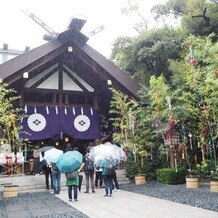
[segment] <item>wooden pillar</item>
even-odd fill
[[[97,95],[94,95],[93,98],[94,105],[94,109],[98,109],[99,104],[98,106],[98,100]],[[100,144],[100,140],[99,139],[95,139],[95,144],[98,145]]]

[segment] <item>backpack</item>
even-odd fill
[[[78,175],[79,175],[77,171],[74,171],[66,173],[66,178],[71,179],[76,179]]]
[[[53,164],[52,162],[51,167],[52,165],[52,170],[56,172],[60,171],[59,170],[54,162]]]
[[[85,170],[90,172],[93,171],[94,171],[94,163],[91,159],[87,157],[86,160],[86,166]]]
[[[115,166],[110,165],[110,166],[106,168],[105,175],[110,176],[114,175],[115,173]]]

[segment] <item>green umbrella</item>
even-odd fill
[[[83,156],[80,152],[76,151],[67,151],[67,152],[61,155],[58,159],[56,163],[57,168],[62,172],[64,173],[71,172],[77,169],[81,166],[82,162]]]

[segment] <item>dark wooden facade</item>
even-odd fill
[[[4,82],[8,83],[10,87],[15,89],[22,97],[20,101],[20,105],[28,104],[29,105],[44,105],[67,106],[75,106],[92,107],[99,109],[100,113],[107,117],[111,97],[111,93],[107,84],[111,82],[113,87],[134,98],[139,99],[138,92],[140,86],[124,72],[103,56],[92,48],[87,44],[88,38],[80,32],[86,21],[79,19],[73,19],[67,30],[59,34],[57,38],[45,44],[18,56],[0,65],[0,77]],[[28,78],[25,78],[25,72],[28,73]]]

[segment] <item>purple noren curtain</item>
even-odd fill
[[[24,117],[21,122],[22,128],[19,135],[21,139],[35,140],[39,140],[47,138],[53,137],[61,133],[66,134],[74,138],[81,139],[95,139],[99,138],[99,121],[98,112],[96,109],[88,108],[77,108],[54,107],[38,106],[36,107],[30,106],[25,107]]]

